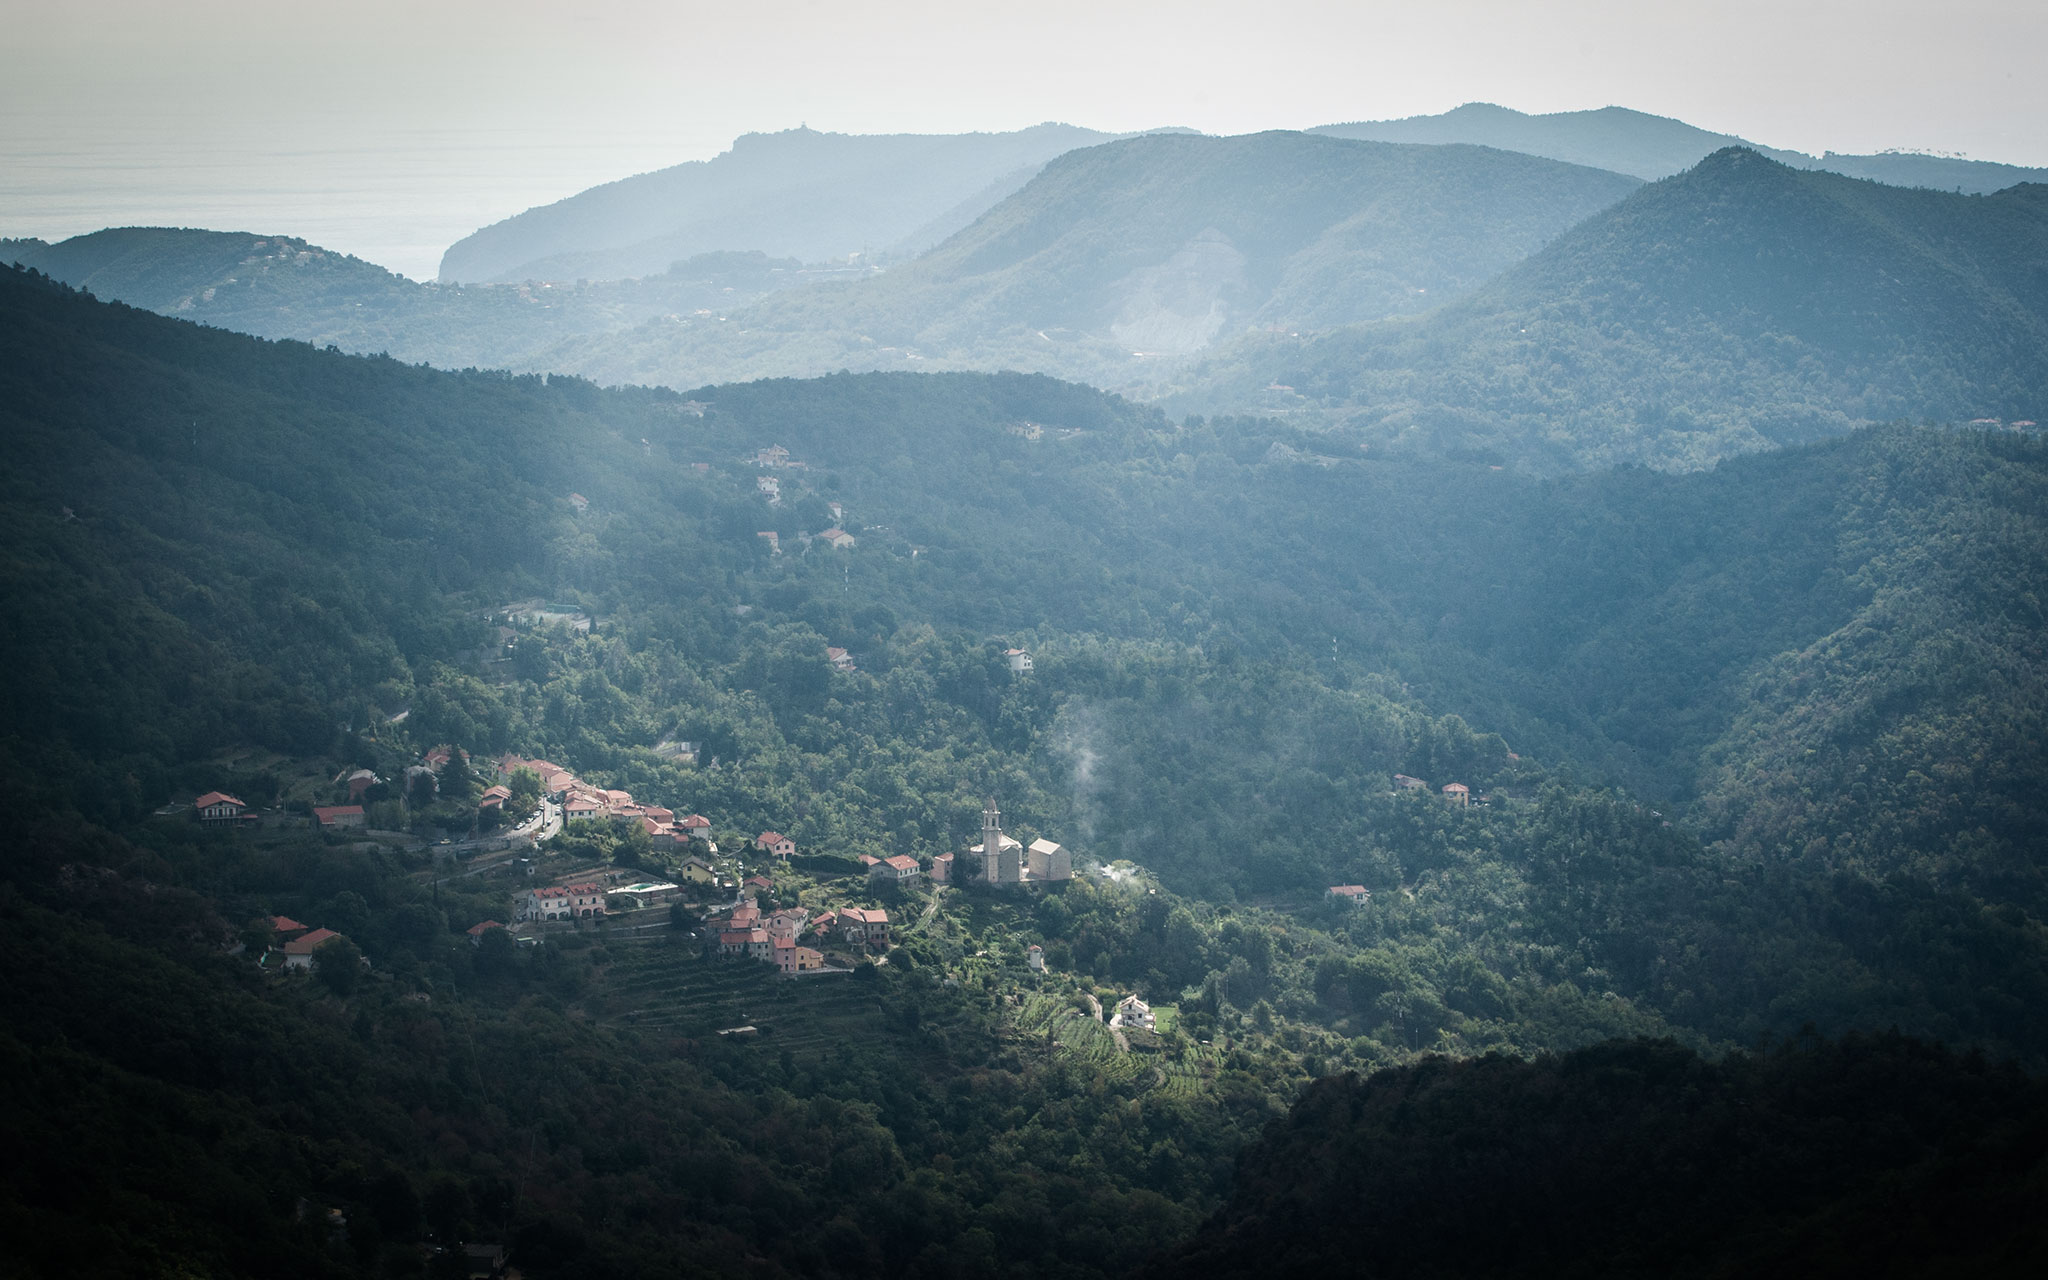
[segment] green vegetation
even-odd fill
[[[1185,376],[1175,410],[1269,405],[1321,421],[1345,421],[1379,450],[1473,457],[1543,472],[1635,462],[1667,469],[1704,467],[1726,456],[1896,418],[2041,419],[2048,390],[2048,299],[2039,286],[2048,256],[2048,185],[2021,185],[1985,198],[1910,190],[1788,168],[1743,149],[1728,149],[1588,220],[1475,295],[1419,320],[1345,329],[1303,340],[1247,339]]]
[[[1429,1059],[1361,1081],[1355,1076],[1319,1081],[1290,1116],[1245,1154],[1231,1201],[1186,1247],[1142,1273],[1151,1276],[1291,1276],[1348,1272],[1370,1258],[1371,1274],[1390,1276],[1734,1276],[1764,1272],[1818,1276],[2031,1274],[2048,1253],[2048,1231],[2035,1207],[2048,1181],[2048,1091],[2039,1080],[1893,1036],[1826,1042],[1809,1038],[1711,1063],[1666,1042],[1616,1043],[1526,1062],[1492,1057],[1462,1062]]]
[[[535,1277],[670,1270],[788,1274],[1119,1274],[1188,1235],[1225,1197],[1235,1154],[1316,1076],[1452,1053],[1561,1054],[1609,1037],[1662,1036],[1707,1053],[1799,1032],[1885,1028],[2048,1065],[2048,907],[2031,864],[2041,836],[2044,448],[2037,440],[1890,427],[1681,475],[1630,469],[1543,482],[1476,462],[1381,459],[1348,434],[1247,419],[1175,423],[1099,392],[1028,375],[853,375],[697,392],[604,391],[574,378],[445,373],[182,325],[14,273],[0,278],[0,426],[17,448],[0,490],[8,616],[0,784],[20,822],[7,870],[5,1071],[24,1097],[3,1212],[36,1231],[38,1272],[432,1272],[456,1239],[507,1240]],[[793,982],[700,956],[688,907],[551,932],[532,949],[467,927],[505,916],[522,872],[289,828],[219,833],[153,809],[222,786],[300,804],[359,766],[389,778],[442,742],[486,760],[514,750],[713,822],[726,859],[764,827],[794,836],[805,860],[773,875],[775,899],[872,903],[853,856],[953,852],[976,838],[983,795],[998,794],[1010,829],[1070,844],[1085,874],[1058,890],[899,896],[889,963]],[[546,875],[667,872],[678,854],[602,826],[559,838],[535,865]],[[312,974],[271,976],[253,964],[274,913],[345,934],[369,967],[320,951]],[[1120,1043],[1094,1012],[1134,992],[1170,1016]],[[517,600],[595,621],[506,623]],[[1323,900],[1338,882],[1370,888],[1365,907]],[[832,523],[857,535],[844,550],[811,536]],[[162,1160],[111,1159],[124,1139]],[[755,465],[772,444],[801,466]]]

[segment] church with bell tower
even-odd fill
[[[1044,839],[1034,842],[1028,854],[1021,842],[1002,831],[1000,810],[991,796],[985,803],[982,828],[982,842],[968,851],[970,857],[980,859],[980,883],[990,886],[1006,886],[1072,878],[1071,856],[1059,845]]]

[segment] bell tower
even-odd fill
[[[998,882],[1000,856],[1003,837],[1000,824],[1000,813],[992,796],[986,800],[984,811],[982,851],[983,855],[983,879],[985,883],[993,884]]]

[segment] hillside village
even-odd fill
[[[407,794],[434,794],[439,779],[474,770],[477,821],[511,833],[495,841],[464,840],[454,856],[468,855],[463,876],[505,886],[501,911],[464,929],[469,945],[531,949],[597,932],[619,939],[680,941],[709,964],[760,965],[784,979],[844,976],[888,960],[906,938],[931,924],[948,892],[1004,897],[1056,892],[1077,876],[1073,852],[1045,835],[1026,842],[1006,832],[996,800],[984,801],[980,842],[925,857],[802,853],[796,840],[774,829],[737,837],[702,813],[686,813],[593,783],[551,760],[504,752],[481,770],[459,749],[437,745],[403,770]],[[257,922],[257,962],[279,972],[311,971],[321,948],[334,944],[362,965],[345,934],[278,915]],[[1109,1015],[1095,1002],[1095,1017],[1125,1052],[1152,1044],[1160,1016],[1137,992],[1127,992]],[[224,791],[197,796],[189,816],[203,827],[258,833],[268,816]],[[306,805],[308,823],[337,839],[395,834],[366,828],[364,804]],[[1435,795],[1451,806],[1485,805],[1491,798],[1456,782],[1434,787],[1420,778],[1395,773],[1390,790]],[[366,800],[387,783],[370,769],[352,767],[334,776],[328,798]],[[1017,952],[1018,978],[1038,982],[1056,973],[1040,940]],[[1373,891],[1361,884],[1329,885],[1322,900],[1342,910],[1370,907]],[[1087,869],[1108,883],[1130,883],[1140,872],[1123,864]],[[593,859],[578,845],[592,833],[613,839],[610,859]],[[446,855],[421,874],[447,879]],[[1030,668],[1016,662],[1020,649],[1005,654],[1013,672]]]
[[[471,947],[489,948],[495,934],[518,950],[600,933],[621,940],[681,939],[708,963],[763,966],[784,979],[854,974],[862,966],[886,964],[905,939],[932,923],[947,892],[1007,895],[1055,892],[1077,876],[1074,853],[1047,835],[1024,841],[1006,832],[995,799],[985,801],[980,842],[925,857],[802,851],[794,838],[773,829],[740,836],[702,813],[686,813],[586,779],[549,759],[505,753],[486,763],[441,744],[395,773],[401,793],[423,804],[457,790],[460,778],[472,789],[477,826],[462,839],[430,846],[369,824],[394,784],[370,768],[346,768],[316,790],[313,798],[354,801],[346,804],[300,804],[301,816],[258,810],[224,791],[197,797],[189,814],[201,827],[259,832],[265,823],[310,826],[339,841],[359,840],[364,848],[408,848],[430,860],[419,874],[440,885],[455,876],[506,886],[501,910],[463,930]],[[320,949],[334,943],[357,963],[346,934],[277,915],[256,923],[258,963],[281,972],[312,971]],[[1034,940],[1014,957],[1025,976],[1049,974],[1045,948]],[[1104,1025],[1140,1027],[1141,1001]],[[611,841],[610,858],[591,858],[585,845],[593,836]]]

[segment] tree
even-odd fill
[[[346,996],[353,990],[360,976],[363,958],[359,949],[346,937],[338,936],[321,944],[312,954],[315,975],[335,996]]]
[[[483,976],[495,977],[511,973],[516,962],[516,945],[510,933],[501,927],[484,930],[478,939],[475,962],[477,972]]]

